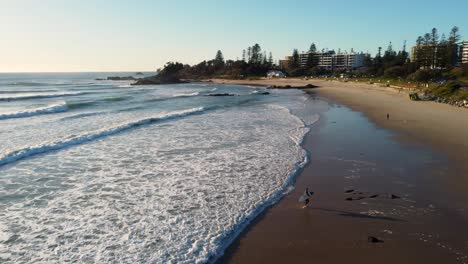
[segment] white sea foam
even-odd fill
[[[16,100],[31,99],[50,98],[66,96],[80,95],[85,93],[79,92],[72,92],[68,91],[70,92],[64,92],[44,93],[22,93],[2,94],[0,96],[0,101]]]
[[[185,116],[191,114],[202,112],[205,109],[201,107],[186,110],[176,111],[151,117],[148,117],[137,120],[124,123],[119,125],[90,132],[78,135],[74,135],[61,139],[34,146],[30,146],[10,151],[6,151],[0,154],[0,166],[7,164],[35,155],[47,152],[62,149],[74,145],[80,144],[100,138],[118,133],[139,126],[155,122]]]
[[[173,97],[189,97],[196,96],[200,94],[200,92],[195,92],[191,93],[182,93],[174,94]]]
[[[306,133],[303,123],[285,110],[273,111],[271,107],[256,106],[243,109],[234,108],[208,112],[202,115],[193,115],[182,121],[158,124],[71,148],[34,159],[29,159],[2,172],[5,176],[0,179],[0,193],[13,183],[4,181],[21,172],[23,177],[13,179],[19,184],[28,184],[31,194],[28,198],[10,201],[12,205],[0,220],[1,224],[19,232],[20,237],[2,251],[0,246],[0,254],[10,254],[8,258],[10,262],[100,262],[201,263],[214,261],[246,226],[263,210],[280,199],[290,188],[293,178],[306,161],[306,152],[292,139]],[[13,197],[21,197],[21,189],[11,190]],[[17,232],[8,232],[12,238]]]
[[[0,120],[4,119],[28,117],[38,115],[55,113],[64,112],[68,110],[68,108],[65,102],[62,103],[54,104],[43,107],[42,107],[14,112],[8,113],[0,113]]]

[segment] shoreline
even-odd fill
[[[375,127],[369,136],[383,132],[390,133],[388,141],[402,146],[398,154],[407,155],[405,151],[417,153],[407,157],[416,160],[420,170],[416,170],[415,182],[406,184],[417,188],[404,188],[395,183],[392,175],[384,175],[379,181],[388,182],[388,187],[382,186],[371,177],[372,172],[362,172],[363,183],[349,185],[357,186],[371,192],[384,191],[395,192],[405,198],[399,206],[406,207],[405,203],[412,199],[417,210],[429,211],[423,220],[416,214],[406,212],[407,216],[400,218],[390,214],[395,205],[388,200],[359,202],[343,202],[343,183],[342,174],[348,173],[345,163],[338,160],[324,161],[320,149],[342,148],[331,143],[320,143],[321,139],[326,141],[333,137],[325,134],[320,130],[330,130],[333,125],[329,114],[325,113],[323,120],[306,135],[303,146],[312,156],[311,160],[295,179],[295,190],[260,214],[234,241],[217,263],[235,263],[270,262],[274,263],[314,261],[321,263],[340,263],[351,260],[369,262],[392,263],[404,260],[419,261],[423,260],[427,263],[447,262],[455,259],[465,261],[468,249],[463,247],[466,237],[460,237],[461,241],[450,241],[445,237],[445,243],[453,249],[451,253],[436,246],[442,241],[430,241],[429,245],[419,242],[422,236],[436,230],[442,234],[456,235],[459,229],[451,229],[467,221],[466,207],[467,197],[463,194],[466,178],[465,172],[467,146],[453,144],[458,140],[463,140],[464,131],[468,129],[466,125],[458,127],[461,133],[455,133],[451,130],[432,129],[421,135],[421,131],[432,124],[433,118],[423,118],[428,110],[441,109],[439,115],[449,115],[454,111],[464,111],[451,106],[433,103],[405,101],[402,95],[388,89],[370,88],[363,84],[294,80],[289,80],[289,85],[314,84],[320,86],[306,91],[330,103],[332,109],[347,109],[338,111],[362,117]],[[312,199],[312,208],[301,211],[296,202],[305,187],[313,184],[317,197]],[[375,215],[359,212],[359,207],[365,207],[367,203],[374,204],[388,214]],[[374,235],[387,242],[373,246],[366,241],[367,235]],[[435,201],[431,199],[429,207],[425,196],[437,197],[451,191],[457,193]],[[363,158],[362,154],[350,153],[349,160],[362,160],[370,163],[371,157]],[[442,123],[452,123],[438,127],[451,128],[458,120],[446,118]],[[363,153],[372,152],[372,147],[361,144],[350,148],[364,148]],[[396,158],[403,168],[409,170],[414,166]],[[404,113],[408,104],[413,104],[405,115],[406,119],[395,119]],[[244,81],[240,83],[215,81],[215,83],[253,85]],[[260,86],[270,86],[272,81],[267,82],[251,81]],[[385,233],[381,223],[386,221],[390,223],[385,225],[393,235]],[[387,165],[378,165],[377,170],[393,170]],[[418,152],[427,155],[426,160],[418,160]],[[431,212],[433,202],[442,212]],[[404,181],[413,176],[409,173],[402,173]],[[394,157],[383,157],[384,164],[389,163]],[[410,234],[412,230],[420,230],[409,237],[402,234]],[[385,115],[387,111],[391,113],[390,120],[386,120]],[[357,233],[341,226],[357,228]],[[417,121],[417,125],[411,126],[408,120]],[[352,128],[345,128],[351,135],[355,133]],[[421,221],[428,221],[426,225],[417,225]],[[339,150],[333,155],[341,155]],[[349,216],[349,220],[339,216]],[[287,85],[283,81],[278,85]],[[353,151],[346,148],[344,152]],[[348,122],[344,119],[337,122]]]

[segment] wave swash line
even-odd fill
[[[60,92],[58,93],[27,93],[8,95],[1,95],[0,97],[0,101],[6,101],[34,99],[49,98],[59,97],[70,96],[82,95],[86,93],[78,92]]]
[[[64,112],[68,110],[66,103],[62,103],[58,104],[54,104],[43,107],[32,109],[15,112],[9,113],[0,114],[0,120],[7,119],[18,118],[29,117],[37,115],[48,114]]]
[[[202,107],[176,111],[164,114],[158,116],[145,118],[111,127],[90,132],[53,141],[39,145],[27,147],[0,154],[0,166],[15,162],[22,159],[47,152],[62,149],[74,145],[76,145],[95,140],[96,139],[116,134],[130,129],[136,127],[153,123],[159,121],[167,120],[203,112],[205,109]]]

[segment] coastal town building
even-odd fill
[[[324,69],[328,71],[347,70],[354,70],[360,68],[364,66],[364,60],[367,54],[362,53],[358,53],[351,51],[350,53],[346,52],[341,52],[337,53],[332,50],[330,51],[315,52],[313,53],[307,52],[303,52],[299,54],[299,59],[298,63],[301,68],[314,67]],[[280,67],[284,69],[291,65],[292,57],[288,55],[284,60],[280,60]]]
[[[461,61],[462,64],[468,64],[468,41],[464,41],[462,44]]]
[[[417,53],[419,49],[420,51],[421,47],[419,46],[413,46],[411,49],[410,57],[410,61],[413,62],[417,62],[418,60],[418,58]]]
[[[284,69],[289,67],[291,63],[292,59],[292,56],[286,56],[284,60],[279,60],[279,64],[280,68]]]

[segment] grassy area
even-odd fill
[[[430,87],[425,90],[426,91],[430,94],[436,97],[452,100],[459,101],[468,100],[468,89],[463,89],[460,82],[452,81],[454,82],[449,82],[445,84],[436,86],[437,87]]]
[[[328,80],[334,80],[344,82],[357,82],[369,84],[379,85],[383,87],[389,87],[400,88],[405,89],[412,92],[423,92],[429,96],[435,98],[440,98],[446,100],[452,100],[459,101],[468,100],[468,89],[464,88],[468,82],[468,78],[460,78],[455,81],[451,81],[444,83],[429,82],[429,83],[416,82],[400,79],[374,78],[339,78],[329,77],[323,79]]]

